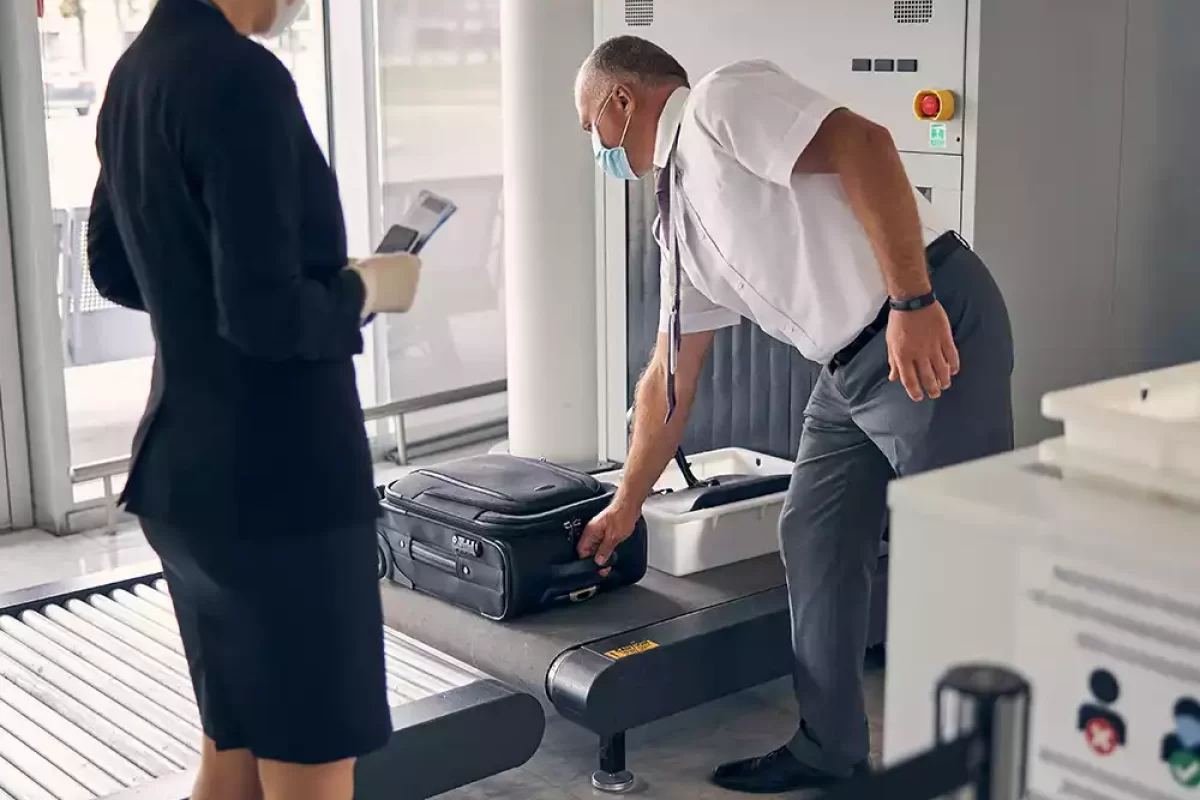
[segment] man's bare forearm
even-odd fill
[[[639,382],[635,395],[633,432],[623,477],[615,501],[617,507],[630,516],[636,515],[674,454],[683,437],[689,412],[695,395],[698,369],[685,362],[696,359],[690,352],[676,375],[676,410],[670,422],[664,425],[667,410],[666,395],[666,370],[660,358],[654,358]]]
[[[838,170],[853,211],[865,230],[882,270],[890,297],[905,299],[929,293],[930,288],[919,214],[912,187],[890,135],[884,128],[868,123],[859,134],[857,145],[838,162]]]

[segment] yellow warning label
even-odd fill
[[[605,652],[604,655],[612,659],[617,660],[649,651],[659,647],[658,643],[648,640],[642,640],[628,645]]]

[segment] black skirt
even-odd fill
[[[387,693],[374,529],[368,526],[302,537],[246,540],[180,529],[143,518],[142,525],[149,543],[159,556],[175,608],[204,730],[218,750],[249,749],[257,758],[312,766],[364,755],[385,745],[391,732]]]

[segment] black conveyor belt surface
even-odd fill
[[[512,685],[521,686],[544,699],[547,670],[561,653],[588,643],[782,586],[785,578],[778,555],[771,555],[684,577],[674,577],[651,570],[640,584],[602,595],[576,605],[565,606],[508,622],[494,622],[431,597],[386,583],[383,592],[385,622],[389,626]]]

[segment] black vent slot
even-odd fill
[[[928,23],[932,20],[934,11],[934,0],[894,0],[894,15],[896,22],[903,24],[923,24]]]
[[[625,21],[627,26],[634,27],[647,27],[653,24],[654,16],[654,0],[626,0],[625,7]]]

